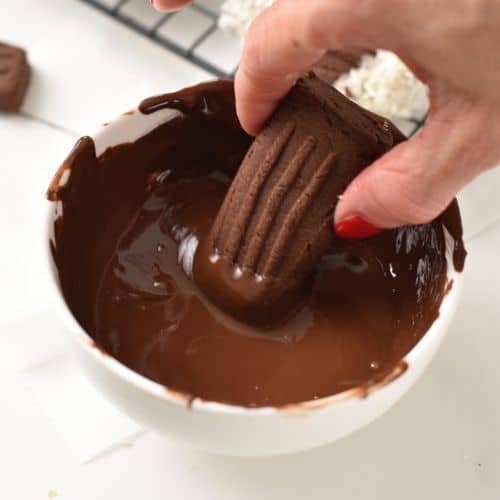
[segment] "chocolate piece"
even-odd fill
[[[0,43],[0,111],[11,112],[17,112],[22,104],[29,82],[30,71],[25,51],[19,48],[2,43]]]
[[[366,112],[333,88],[311,75],[300,80],[281,104],[269,123],[257,137],[244,160],[215,221],[208,239],[202,243],[195,259],[194,278],[216,304],[240,319],[265,326],[294,312],[300,303],[304,290],[303,283],[309,279],[319,260],[334,238],[332,218],[339,196],[361,170],[404,138],[384,120]]]
[[[154,106],[185,110],[171,114],[170,120],[133,143],[114,146],[97,158],[92,138],[81,139],[50,187],[54,213],[52,250],[64,297],[75,318],[103,350],[140,374],[186,396],[186,406],[193,397],[250,407],[277,406],[309,401],[356,388],[344,397],[364,397],[376,387],[401,373],[406,366],[403,359],[434,322],[447,289],[443,226],[440,219],[427,225],[386,231],[375,238],[354,243],[335,238],[314,271],[312,288],[301,311],[280,328],[263,332],[249,326],[244,327],[210,304],[191,276],[189,266],[197,241],[205,240],[234,176],[251,143],[236,119],[232,83],[216,82],[154,99]],[[453,204],[441,218],[452,235],[460,238],[458,208]]]

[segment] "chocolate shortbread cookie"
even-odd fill
[[[311,73],[300,79],[280,105],[268,124],[257,137],[243,161],[212,227],[209,237],[202,241],[195,259],[194,276],[211,300],[231,314],[246,321],[267,324],[292,312],[300,302],[300,297],[320,258],[331,245],[335,237],[332,218],[339,196],[359,172],[404,138],[391,123],[362,109]]]

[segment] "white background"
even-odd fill
[[[500,171],[492,171],[469,187],[461,196],[469,253],[462,305],[440,351],[423,378],[390,412],[371,425],[343,441],[318,450],[294,456],[261,460],[220,458],[180,448],[151,433],[145,433],[132,443],[89,463],[80,464],[20,380],[11,360],[0,348],[0,493],[3,499],[46,499],[51,489],[58,493],[57,498],[74,500],[151,499],[360,499],[408,500],[433,499],[498,499],[500,494],[500,268],[497,261],[500,250]],[[16,344],[11,325],[49,307],[39,265],[39,226],[44,204],[44,192],[51,175],[80,133],[92,132],[96,124],[130,108],[147,95],[171,90],[203,80],[207,75],[75,0],[0,0],[0,39],[27,47],[34,70],[33,82],[21,116],[0,115],[0,260],[1,266],[0,341]]]

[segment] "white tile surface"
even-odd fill
[[[500,166],[483,174],[461,192],[458,197],[461,207],[466,239],[470,239],[480,232],[494,224],[500,222]]]
[[[32,0],[17,0],[13,1],[5,0],[0,0],[0,36],[2,41],[14,43],[25,48],[29,51],[51,31],[61,25],[69,23],[75,22],[75,18],[73,5],[78,0],[52,0],[43,2]]]
[[[186,51],[191,48],[194,43],[215,23],[212,19],[199,11],[191,7],[186,8],[170,17],[167,21],[162,24],[156,32],[157,36],[175,44]]]
[[[220,70],[226,73],[231,73],[237,68],[241,55],[242,47],[239,41],[223,32],[219,29],[215,29],[195,50],[193,54],[207,61]]]
[[[223,0],[195,0],[195,4],[198,5],[203,8],[214,14],[218,15],[220,14],[221,6],[223,2]]]
[[[132,21],[141,27],[147,30],[152,30],[161,20],[164,16],[164,14],[155,10],[147,0],[127,0],[118,10],[119,15]]]
[[[212,78],[211,75],[104,15],[95,9],[76,0],[52,0],[44,3],[46,9],[41,12],[35,9],[33,14],[46,21],[38,23],[45,26],[45,32],[33,44],[30,51],[30,58],[34,71],[32,84],[23,108],[29,113],[57,123],[80,134],[91,133],[102,123],[138,104],[145,97],[174,90]],[[31,10],[14,2],[11,9],[26,19],[26,24],[31,25]],[[4,25],[0,12],[0,26]]]
[[[68,346],[68,337],[63,325],[55,315],[52,307],[48,304],[46,309],[40,312],[30,312],[28,306],[26,312],[20,314],[14,319],[7,321],[3,317],[0,321],[0,351],[2,355],[2,368],[12,373],[22,373],[48,361],[65,352]],[[24,258],[21,252],[20,259]]]
[[[81,462],[88,462],[105,453],[115,448],[118,444],[142,431],[140,427],[128,417],[120,412],[97,391],[83,376],[72,357],[66,354],[62,354],[56,358],[31,369],[23,376],[23,380],[32,392],[38,403],[67,444],[72,455]]]
[[[1,294],[0,331],[5,323],[17,320],[20,316],[41,311],[48,307],[45,278],[41,273],[43,215],[46,208],[45,192],[53,174],[75,142],[75,138],[25,118],[13,115],[4,115],[0,113],[0,142],[2,154],[0,182],[1,202],[0,209],[1,247],[0,262],[2,262],[1,283],[9,285]]]
[[[14,321],[6,322],[1,319],[0,334],[1,369],[10,375],[20,374],[25,385],[30,391],[33,397],[68,446],[68,452],[79,461],[85,463],[113,450],[123,442],[137,435],[142,429],[109,402],[84,378],[69,352],[67,331],[51,307],[44,311],[36,314],[25,313]],[[21,252],[19,259],[25,259]]]

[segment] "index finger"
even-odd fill
[[[346,0],[278,0],[274,5],[264,11],[252,24],[247,35],[241,62],[236,78],[235,84],[237,111],[242,126],[249,133],[255,135],[266,121],[280,100],[290,89],[302,71],[318,60],[326,50],[351,46],[390,48],[386,32],[395,32],[387,27],[388,23],[394,24],[394,15],[388,16],[383,4],[398,4],[389,0],[362,0],[354,3]]]

